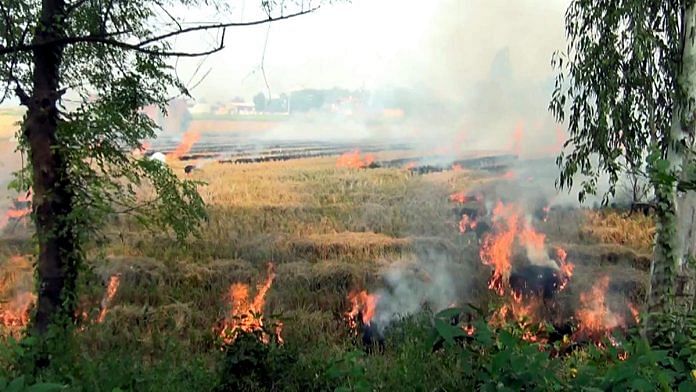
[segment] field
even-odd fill
[[[427,309],[415,312],[389,326],[384,351],[367,356],[344,317],[350,306],[347,296],[354,290],[377,291],[384,287],[389,271],[402,271],[411,278],[434,265],[445,265],[447,278],[458,306],[469,302],[493,310],[496,298],[486,287],[492,269],[480,262],[478,241],[472,233],[460,233],[450,194],[477,189],[497,180],[489,174],[463,170],[417,175],[402,169],[336,169],[335,157],[242,165],[208,164],[190,176],[206,183],[200,190],[208,205],[209,220],[203,224],[201,236],[180,244],[165,233],[147,231],[125,217],[114,221],[107,228],[109,243],[91,247],[81,301],[88,320],[97,317],[100,301],[111,276],[119,276],[119,285],[102,322],[86,322],[76,334],[74,345],[79,359],[67,362],[50,377],[71,384],[75,390],[210,390],[225,384],[229,390],[331,390],[343,386],[351,390],[462,390],[470,387],[471,368],[451,351],[430,353],[431,316]],[[574,208],[556,208],[536,228],[545,235],[548,247],[563,247],[576,270],[564,294],[571,314],[579,293],[589,291],[600,277],[609,276],[617,294],[638,305],[644,299],[653,226],[651,218],[607,210],[596,211]],[[233,283],[249,284],[252,295],[266,278],[268,262],[274,263],[276,276],[267,295],[263,312],[268,321],[283,321],[283,347],[261,345],[244,352],[244,338],[221,351],[215,327],[229,310],[228,290]],[[17,227],[0,244],[3,298],[7,302],[31,286],[31,242]],[[239,377],[246,384],[228,384]],[[180,172],[184,164],[175,163],[173,169]],[[7,369],[15,366],[3,355]]]

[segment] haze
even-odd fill
[[[476,82],[487,77],[493,60],[502,49],[509,48],[513,77],[530,83],[547,80],[551,76],[550,57],[553,51],[563,47],[563,16],[568,0],[434,0],[428,1],[406,0],[356,0],[351,3],[328,4],[313,14],[273,24],[269,32],[267,26],[231,29],[227,34],[226,49],[206,59],[198,75],[210,70],[209,74],[193,91],[196,98],[211,101],[226,100],[238,95],[248,100],[255,94],[266,90],[260,68],[267,31],[268,39],[264,63],[272,94],[305,88],[323,88],[374,89],[393,86],[425,88],[451,100],[471,95]],[[231,12],[237,18],[247,20],[262,16],[257,1],[243,0]],[[216,38],[208,35],[198,35],[179,40],[176,46],[200,49],[201,43],[214,43]],[[198,65],[199,60],[180,60],[177,65],[183,79],[188,80]],[[197,14],[186,17],[189,22],[212,15]]]

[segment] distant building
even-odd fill
[[[210,105],[206,103],[197,103],[195,104],[189,108],[189,112],[194,115],[204,114],[208,114],[212,113],[212,109]]]
[[[249,103],[233,101],[221,104],[215,109],[215,114],[220,115],[247,115],[256,113],[255,106],[253,103]]]

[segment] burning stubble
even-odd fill
[[[100,310],[96,320],[97,323],[101,323],[104,321],[109,309],[118,290],[120,283],[120,274],[110,276],[106,289],[102,299],[100,303]]]
[[[361,153],[358,149],[353,151],[344,153],[338,158],[336,163],[336,167],[341,168],[355,168],[357,169],[370,167],[375,161],[375,156],[372,154],[367,154],[361,155]]]
[[[214,328],[224,344],[232,344],[243,333],[259,333],[261,341],[266,344],[270,342],[271,338],[264,330],[264,325],[263,310],[267,293],[270,289],[275,278],[275,267],[272,263],[268,263],[267,268],[267,276],[264,282],[257,286],[257,292],[254,298],[250,299],[248,284],[239,283],[235,283],[230,286],[226,299],[229,305],[229,311],[222,323]],[[283,323],[276,323],[274,330],[275,338],[279,345],[283,343],[282,334]]]

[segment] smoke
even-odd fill
[[[375,293],[378,297],[378,301],[375,315],[373,319],[377,327],[383,329],[392,322],[417,313],[425,307],[435,312],[456,305],[467,285],[466,274],[466,266],[453,263],[448,256],[437,252],[425,252],[414,261],[403,263],[394,263],[383,273],[384,287]]]

